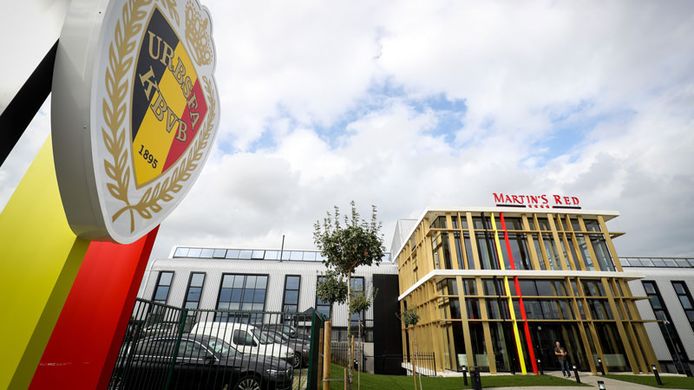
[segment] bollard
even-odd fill
[[[463,378],[464,386],[467,386],[468,384],[467,372],[468,370],[466,365],[463,365],[462,370],[463,374]]]
[[[576,380],[577,383],[581,383],[580,377],[578,372],[576,364],[572,366]]]
[[[539,368],[540,375],[544,375],[544,373],[541,359],[537,359],[538,368]]]
[[[599,380],[597,381],[598,389],[601,390],[606,390],[606,385],[605,387],[604,381]]]
[[[598,367],[599,371],[601,372],[602,376],[605,376],[605,372],[603,364],[601,359],[599,358],[597,359]]]
[[[479,367],[475,367],[474,371],[472,371],[470,375],[471,375],[472,389],[477,390],[481,390],[482,388],[481,378],[480,374]]]
[[[660,386],[664,385],[660,377],[657,369],[655,365],[654,363],[651,367],[657,383]]]

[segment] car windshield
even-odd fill
[[[285,325],[282,330],[285,334],[292,335],[296,334],[296,330],[291,326],[287,325]]]
[[[260,343],[265,344],[271,344],[277,342],[278,342],[278,340],[266,331],[261,331],[257,329],[253,329],[252,331],[255,336],[259,339]]]
[[[233,347],[229,344],[222,340],[212,338],[214,339],[209,339],[207,343],[210,348],[217,354],[224,356],[229,356],[230,352],[234,352]]]
[[[274,332],[275,336],[281,340],[279,341],[288,341],[290,337],[286,334],[281,332]]]

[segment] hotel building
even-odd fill
[[[646,297],[633,295],[629,283],[639,283],[643,273],[623,269],[612,242],[621,233],[608,231],[607,222],[619,215],[615,212],[582,210],[577,206],[536,206],[532,208],[516,205],[512,207],[449,209],[428,209],[418,220],[400,220],[396,227],[392,249],[399,275],[399,302],[402,310],[416,310],[420,319],[412,331],[402,327],[402,347],[404,356],[414,347],[418,352],[434,353],[440,369],[457,371],[463,366],[477,367],[486,372],[538,373],[541,364],[544,370],[558,369],[553,350],[555,340],[567,348],[570,362],[582,370],[597,372],[599,358],[607,371],[649,372],[650,364],[658,362],[636,303]]]

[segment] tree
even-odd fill
[[[416,349],[417,347],[415,330],[414,328],[419,321],[419,316],[414,309],[410,310],[405,309],[400,315],[401,320],[405,326],[406,332],[409,332],[409,328],[412,327],[412,331],[413,341],[412,340],[413,347],[410,351],[410,361],[412,365],[412,370],[415,390],[417,387],[416,356],[417,356]],[[420,377],[420,389],[422,388],[421,383],[421,374]]]
[[[343,280],[343,276],[334,271],[329,269],[317,285],[317,289],[316,292],[319,299],[330,303],[329,318],[332,318],[332,308],[334,303],[346,303],[348,288],[347,283]]]
[[[357,313],[359,314],[359,332],[358,339],[360,343],[360,348],[361,354],[359,362],[360,369],[357,373],[358,390],[360,387],[360,373],[363,369],[362,365],[364,361],[364,348],[362,334],[362,330],[364,319],[362,316],[369,308],[372,304],[378,291],[374,289],[371,295],[361,292],[354,294],[353,295],[350,301],[349,309],[350,319],[352,314]]]
[[[355,202],[351,201],[351,219],[344,215],[344,226],[341,220],[339,208],[335,206],[333,215],[329,211],[322,224],[318,220],[314,226],[314,241],[324,258],[324,263],[328,268],[336,272],[347,280],[347,305],[351,308],[351,277],[355,269],[359,266],[369,266],[373,264],[379,264],[385,253],[381,231],[382,224],[377,220],[377,208],[372,205],[372,212],[371,221],[367,221],[361,218],[356,208]],[[352,364],[348,368],[348,384],[351,389],[352,377]],[[353,351],[349,348],[349,361],[353,362]],[[351,326],[348,326],[348,341],[351,340]]]

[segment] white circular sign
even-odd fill
[[[209,11],[195,0],[73,0],[60,37],[54,72],[52,99],[52,137],[58,182],[63,203],[70,226],[80,238],[128,243],[135,241],[157,226],[180,202],[196,180],[210,152],[219,120],[219,101],[214,78],[215,54]]]

